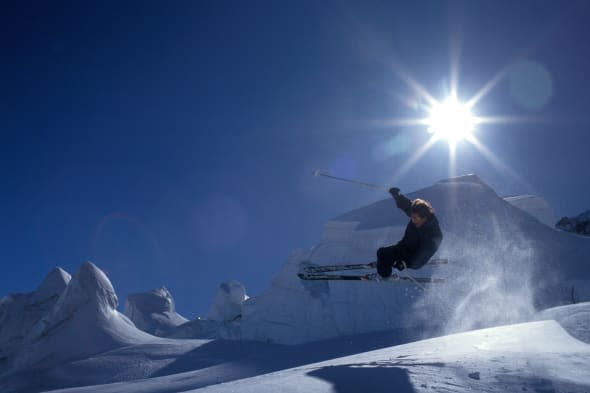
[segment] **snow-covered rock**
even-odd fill
[[[419,197],[429,200],[434,206],[444,234],[444,240],[436,256],[450,259],[449,265],[426,266],[418,271],[404,271],[415,276],[447,277],[447,283],[430,286],[426,292],[415,286],[372,282],[308,282],[299,280],[296,274],[302,265],[309,262],[317,264],[354,263],[374,260],[377,248],[395,243],[402,237],[408,219],[389,198],[352,211],[335,218],[326,224],[321,242],[310,251],[298,251],[291,256],[263,293],[244,302],[241,326],[243,338],[289,344],[301,343],[345,335],[397,328],[419,329],[426,336],[528,320],[538,309],[572,302],[572,291],[578,295],[577,301],[584,301],[583,292],[590,281],[590,266],[579,261],[590,260],[590,239],[570,236],[543,224],[522,206],[516,207],[499,196],[474,174],[438,182],[430,187],[408,194],[411,199]]]
[[[91,262],[85,262],[73,277],[50,311],[34,325],[23,341],[22,346],[12,363],[15,370],[27,369],[31,367],[43,368],[69,360],[85,357],[101,352],[123,346],[150,342],[156,338],[137,329],[129,319],[116,310],[118,302],[115,292],[107,276]]]
[[[242,305],[248,298],[244,284],[234,280],[233,281],[225,282],[220,285],[218,289],[213,303],[207,316],[207,319],[214,321],[232,321],[238,318],[242,315]]]
[[[69,274],[59,267],[55,267],[45,278],[39,286],[36,291],[22,294],[12,294],[0,299],[0,358],[6,358],[18,350],[25,336],[31,331],[32,327],[46,315],[47,315],[65,289],[71,278]]]
[[[144,293],[130,294],[126,300],[124,313],[135,325],[139,329],[151,334],[158,336],[164,336],[176,327],[188,322],[188,320],[176,312],[174,300],[169,291],[164,287]]]
[[[556,226],[558,229],[583,235],[590,235],[590,210],[575,217],[563,217],[557,222]]]
[[[543,197],[532,195],[521,195],[517,196],[505,197],[504,200],[526,212],[548,226],[553,227],[556,221],[554,210],[548,202]]]

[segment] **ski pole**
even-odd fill
[[[370,188],[382,190],[389,190],[386,186],[368,183],[352,179],[350,179],[334,176],[326,172],[317,169],[312,172],[313,176],[317,176],[316,177],[320,176],[333,179],[342,181],[361,185]]]

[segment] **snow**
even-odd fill
[[[242,305],[248,298],[244,284],[234,280],[228,282],[222,283],[219,287],[212,306],[207,316],[208,319],[215,321],[231,321],[241,316],[242,312]]]
[[[487,329],[432,339],[423,341],[308,365],[257,377],[196,390],[200,392],[238,392],[242,393],[271,391],[292,392],[392,392],[426,392],[439,391],[462,392],[504,392],[545,391],[584,392],[590,388],[590,346],[572,338],[554,320]]]
[[[55,268],[48,274],[36,290],[30,293],[22,294],[12,294],[0,299],[0,358],[6,358],[18,349],[26,335],[40,319],[49,312],[65,289],[71,278],[71,276],[61,268]]]
[[[193,370],[170,375],[137,380],[132,383],[119,383],[55,391],[72,393],[91,392],[103,393],[112,392],[238,392],[242,393],[255,392],[418,392],[446,391],[453,392],[521,392],[525,391],[552,392],[587,392],[590,387],[590,346],[573,338],[556,321],[540,321],[485,329],[430,339],[283,369],[269,373],[269,363],[285,361],[280,358],[268,359],[268,355],[277,355],[277,351],[263,350],[267,364],[260,364],[260,358],[254,357],[232,360],[225,364],[204,365],[194,362]],[[326,347],[319,343],[308,350],[326,351]],[[285,358],[293,353],[288,351],[282,354]],[[196,351],[205,349],[203,344]],[[212,354],[204,350],[208,357]]]
[[[590,239],[549,228],[522,206],[516,208],[474,175],[442,181],[408,196],[428,199],[434,204],[446,238],[437,256],[450,259],[449,265],[427,266],[412,275],[447,277],[447,284],[432,285],[426,292],[412,285],[365,282],[302,282],[295,275],[304,263],[324,264],[372,261],[376,247],[393,242],[402,235],[407,219],[388,199],[337,217],[326,223],[320,243],[309,251],[294,251],[263,293],[248,299],[244,286],[236,281],[221,284],[207,317],[188,321],[175,313],[173,296],[165,287],[128,297],[125,315],[117,311],[118,297],[108,277],[95,264],[85,262],[73,276],[58,268],[52,271],[33,293],[8,295],[0,300],[0,391],[5,392],[109,392],[315,392],[428,392],[437,391],[460,392],[590,392],[590,267],[582,261],[590,260]],[[158,338],[145,331],[168,336]]]
[[[543,320],[555,320],[570,334],[581,341],[590,344],[590,303],[580,303],[543,310],[537,314],[536,319]]]
[[[138,330],[128,318],[116,311],[118,301],[114,290],[109,280],[103,272],[91,263],[86,262],[71,280],[49,313],[35,324],[24,338],[22,347],[13,360],[13,365],[16,370],[20,370],[33,367],[45,367],[78,358],[91,355],[120,346],[144,343],[152,341],[153,337]]]
[[[520,196],[505,197],[504,200],[526,212],[537,219],[541,222],[550,227],[554,227],[557,221],[554,211],[548,202],[544,198],[534,195],[518,195]]]
[[[169,291],[164,287],[144,293],[130,294],[125,303],[125,309],[124,313],[135,325],[139,329],[154,335],[163,336],[167,334],[188,321],[188,320],[175,311],[174,299]]]
[[[294,252],[273,279],[265,292],[244,302],[241,326],[242,338],[292,345],[346,335],[365,333],[387,328],[420,329],[428,336],[528,320],[537,309],[570,303],[574,292],[577,302],[590,300],[590,265],[580,265],[579,260],[590,260],[590,240],[558,231],[545,225],[521,208],[517,208],[500,197],[474,174],[438,182],[430,187],[408,194],[410,198],[421,197],[431,201],[436,210],[444,235],[442,246],[435,257],[450,258],[450,265],[426,267],[410,274],[448,278],[447,283],[433,285],[425,292],[415,287],[387,285],[363,282],[303,282],[295,275],[304,263],[327,264],[368,262],[375,259],[375,251],[378,247],[391,244],[401,238],[408,220],[390,198],[339,216],[327,223],[320,243],[310,251]],[[523,201],[538,201],[533,198],[523,198]],[[543,273],[552,270],[551,276]]]

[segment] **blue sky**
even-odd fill
[[[0,295],[33,290],[54,265],[74,273],[82,262],[90,259],[108,274],[123,304],[127,294],[166,285],[176,299],[178,311],[190,318],[206,313],[219,283],[233,278],[243,282],[252,296],[260,292],[294,249],[311,247],[318,242],[325,220],[387,196],[382,193],[310,176],[317,167],[337,175],[397,186],[408,193],[451,175],[476,173],[502,195],[533,193],[546,197],[559,215],[575,215],[589,208],[589,182],[583,173],[590,165],[588,124],[590,51],[590,29],[586,22],[590,7],[582,1],[532,1],[512,3],[489,1],[459,2],[429,1],[407,2],[233,2],[229,1],[167,2],[27,2],[3,7],[0,26],[0,126],[1,130],[0,257],[3,273],[0,278]],[[481,125],[474,134],[504,166],[492,163],[468,143],[458,144],[456,171],[449,173],[447,145],[438,142],[403,175],[395,174],[430,137],[424,127],[385,127],[387,120],[425,116],[422,100],[400,75],[402,70],[439,100],[449,92],[452,59],[459,65],[458,97],[468,99],[499,74],[503,75],[473,109],[478,116],[507,116],[528,120]]]

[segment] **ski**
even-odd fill
[[[374,273],[362,275],[343,275],[327,274],[305,273],[298,273],[299,278],[303,280],[334,280],[338,281],[342,280],[347,281],[349,280],[354,281],[371,281],[397,283],[445,283],[445,278],[420,277],[413,277],[396,275],[389,278],[381,278],[378,274]]]
[[[355,264],[348,264],[326,265],[319,266],[317,265],[309,265],[302,268],[302,273],[319,273],[352,270],[373,269],[377,267],[377,262],[369,262],[371,263]],[[432,259],[426,265],[434,265],[447,264],[449,259],[444,258],[438,258]]]

